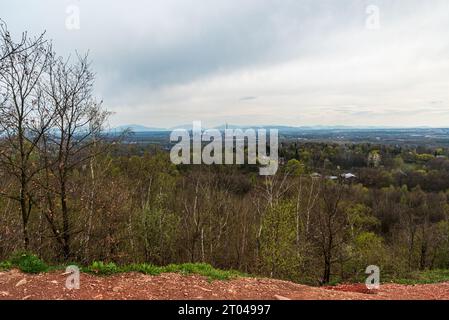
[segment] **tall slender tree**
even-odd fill
[[[71,172],[95,155],[92,151],[94,146],[97,153],[105,150],[98,147],[103,125],[108,117],[109,113],[103,109],[101,103],[97,103],[93,97],[94,75],[90,68],[88,54],[84,56],[77,55],[74,63],[69,59],[55,58],[49,68],[49,80],[45,91],[55,115],[53,130],[45,137],[46,145],[45,157],[47,170],[52,174],[47,175],[55,178],[55,182],[48,186],[48,192],[54,191],[56,197],[48,196],[48,209],[45,214],[55,236],[62,247],[62,254],[64,259],[71,258],[71,238],[74,232],[71,221],[71,210],[69,200]]]
[[[30,241],[28,233],[28,224],[34,203],[33,187],[32,180],[41,169],[34,160],[33,156],[37,151],[40,141],[45,133],[51,126],[53,118],[51,110],[47,108],[41,88],[41,83],[51,60],[52,53],[51,46],[44,40],[43,35],[33,38],[24,33],[19,41],[15,42],[4,24],[0,28],[0,108],[0,133],[2,137],[1,143],[0,160],[1,168],[16,180],[18,187],[7,190],[0,190],[1,194],[18,202],[22,221],[23,241],[23,249],[28,249]]]

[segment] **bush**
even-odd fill
[[[233,270],[225,271],[213,268],[211,265],[203,263],[194,263],[174,264],[170,264],[162,267],[143,263],[145,264],[133,264],[123,268],[121,271],[128,272],[132,271],[152,275],[158,275],[162,273],[180,273],[185,275],[190,274],[196,274],[208,277],[209,280],[227,280],[238,276],[242,276],[243,274]]]
[[[415,271],[405,275],[405,278],[399,277],[397,278],[387,279],[395,283],[412,285],[419,284],[423,284],[434,283],[445,282],[449,281],[449,270],[445,269],[435,269],[433,270]]]
[[[25,252],[20,252],[13,255],[10,260],[10,266],[16,267],[23,272],[28,273],[39,273],[43,272],[48,271],[48,265],[35,255]]]
[[[10,261],[2,261],[4,262],[0,262],[0,271],[4,270],[8,270],[11,269],[12,265]]]
[[[120,272],[121,271],[119,267],[114,263],[104,263],[100,261],[95,261],[89,266],[88,266],[86,271],[89,272],[98,274],[103,275],[108,275]]]
[[[130,272],[138,272],[151,275],[158,275],[162,273],[162,267],[160,267],[150,264],[142,263],[144,264],[132,264],[127,267],[125,267],[123,271]]]
[[[82,271],[92,273],[99,275],[110,275],[123,272],[138,272],[150,275],[158,275],[162,273],[180,273],[185,275],[192,274],[196,274],[204,276],[211,280],[226,280],[241,276],[247,276],[237,271],[231,270],[226,271],[217,269],[206,263],[195,263],[173,264],[165,266],[159,266],[144,263],[140,264],[132,264],[125,266],[117,266],[114,262],[106,263],[99,261],[94,261],[91,265],[82,268]],[[7,270],[13,267],[17,267],[22,271],[28,273],[38,273],[63,268],[62,266],[57,266],[49,267],[35,255],[27,253],[18,253],[11,257],[10,261],[0,262],[0,270]]]
[[[204,276],[209,278],[209,280],[228,280],[236,277],[244,275],[236,271],[231,270],[227,271],[216,269],[210,265],[205,263],[185,263],[183,264],[171,264],[163,268],[163,272],[176,272],[184,274],[196,274]]]

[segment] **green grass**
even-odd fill
[[[207,277],[209,281],[216,280],[227,280],[238,277],[247,275],[234,270],[223,270],[217,269],[206,263],[196,263],[170,264],[166,266],[159,266],[145,263],[120,266],[112,262],[106,263],[99,261],[95,261],[88,266],[83,266],[79,269],[84,272],[99,275],[109,275],[126,272],[137,272],[150,275],[158,275],[164,273],[179,273],[184,275],[195,274]],[[26,273],[38,273],[56,270],[64,270],[66,266],[58,265],[49,266],[35,255],[29,253],[21,252],[12,255],[10,259],[6,261],[0,262],[0,270],[9,270],[13,268],[17,268]]]
[[[163,269],[164,267],[157,266],[150,264],[142,263],[144,264],[132,264],[125,267],[125,271],[130,272],[139,272],[144,274],[153,275],[158,275],[164,272]]]
[[[400,277],[388,279],[382,281],[382,277],[380,282],[392,282],[400,284],[406,284],[410,285],[417,284],[424,284],[444,282],[449,282],[449,269],[433,269],[435,270],[416,271],[409,274],[405,277]]]
[[[2,261],[4,262],[0,262],[0,271],[9,270],[12,268],[12,265],[10,261]]]
[[[227,280],[241,276],[245,276],[244,274],[237,271],[231,270],[228,271],[217,269],[208,264],[202,263],[171,264],[166,266],[157,266],[150,264],[142,263],[144,264],[133,264],[122,266],[118,266],[113,263],[105,263],[96,261],[86,268],[82,268],[83,271],[100,275],[107,275],[124,272],[138,272],[151,275],[157,275],[170,272],[184,274],[184,275],[195,274],[201,275],[206,277],[210,280]]]
[[[99,261],[94,261],[91,265],[84,267],[80,267],[81,271],[99,275],[109,275],[126,272],[137,272],[150,275],[159,275],[163,273],[179,273],[185,275],[195,274],[207,277],[209,281],[216,280],[226,280],[249,275],[233,270],[223,270],[217,269],[210,265],[205,263],[196,263],[170,264],[166,266],[159,266],[145,263],[120,266],[112,262],[106,263]],[[9,260],[0,262],[0,271],[16,268],[26,273],[37,273],[46,272],[54,270],[64,270],[65,266],[59,265],[49,266],[34,254],[23,252],[19,252],[12,255]],[[381,283],[391,282],[401,284],[409,284],[407,285],[445,282],[449,282],[449,269],[434,269],[436,270],[415,271],[403,276],[388,276],[381,279]],[[340,279],[336,278],[329,285],[334,285],[340,283]]]
[[[114,263],[106,263],[99,261],[94,261],[92,264],[87,267],[82,267],[81,270],[86,272],[93,273],[101,275],[108,275],[117,273],[121,272],[121,268],[120,268]]]
[[[184,274],[198,274],[207,277],[211,280],[226,280],[241,276],[245,276],[244,274],[234,270],[230,270],[226,271],[215,268],[208,264],[202,263],[186,263],[184,264],[171,264],[163,268],[163,272],[176,272]]]
[[[449,282],[449,269],[432,269],[434,270],[415,271],[398,275],[381,273],[380,276],[380,283],[391,283],[408,285],[423,284],[427,284],[445,282]],[[361,275],[358,277],[353,277],[349,279],[343,280],[338,277],[331,278],[331,281],[327,285],[333,286],[338,285],[342,283],[363,283],[368,275]]]

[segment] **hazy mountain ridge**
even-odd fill
[[[377,126],[363,126],[327,125],[294,126],[282,125],[243,125],[223,124],[225,125],[213,126],[215,127],[202,126],[202,130],[209,129],[214,129],[223,130],[227,128],[230,129],[244,129],[242,130],[251,129],[276,129],[283,132],[290,131],[315,130],[430,130],[447,129],[445,128],[436,128],[427,126],[407,127]],[[128,125],[121,125],[113,128],[107,131],[114,132],[121,132],[128,129],[134,132],[145,132],[168,131],[172,131],[176,129],[181,129],[192,130],[192,124],[185,124],[166,128],[149,126],[136,124],[130,124]]]

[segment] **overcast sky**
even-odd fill
[[[299,125],[324,125],[449,126],[449,0],[387,0],[383,1],[333,0],[200,0],[140,0],[115,1],[97,0],[23,0],[5,1],[0,2],[0,15],[14,34],[26,30],[35,35],[45,30],[60,55],[89,50],[97,76],[96,94],[114,114],[110,125],[137,124],[158,127],[170,127],[198,120],[209,126],[226,123],[251,125],[270,124]],[[73,6],[79,9],[79,29],[69,30],[65,22],[76,13]],[[379,9],[379,25],[374,12],[366,9],[373,4]]]

